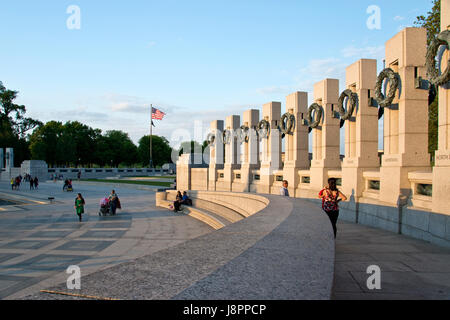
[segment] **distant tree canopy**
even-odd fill
[[[431,11],[428,12],[426,16],[422,15],[418,16],[414,24],[427,30],[427,36],[428,46],[433,41],[440,32],[441,14],[441,0],[431,0],[433,5]]]
[[[15,166],[30,157],[29,149],[29,145],[26,139],[26,133],[31,130],[42,124],[40,121],[25,117],[26,107],[22,105],[15,104],[14,101],[18,95],[18,91],[8,90],[6,89],[0,80],[0,148],[14,148],[15,156]]]
[[[427,30],[427,40],[429,46],[431,43],[441,31],[440,26],[441,13],[441,9],[440,0],[432,0],[432,9],[428,12],[426,16],[422,15],[417,17],[417,19],[414,24]],[[433,156],[438,147],[438,106],[439,96],[437,91],[436,99],[429,107],[429,153]]]
[[[153,135],[152,138],[152,146],[153,166],[161,166],[167,163],[171,163],[171,157],[172,149],[169,144],[168,140],[164,137],[161,137]],[[150,136],[148,135],[143,137],[139,140],[138,153],[138,158],[141,163],[147,165],[150,163]]]
[[[127,133],[115,130],[108,131],[104,134],[98,129],[93,129],[79,122],[68,122],[64,124],[60,122],[52,121],[37,128],[29,138],[30,144],[31,156],[33,160],[44,160],[52,167],[63,166],[69,167],[84,166],[88,167],[95,166],[107,167],[132,166],[148,166],[149,160],[149,136],[141,138],[138,148],[129,137]],[[171,149],[168,142],[165,138],[153,136],[154,165],[160,166],[170,161]]]

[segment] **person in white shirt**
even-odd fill
[[[284,180],[283,182],[283,186],[280,190],[280,194],[281,196],[290,197],[288,187],[288,181]]]

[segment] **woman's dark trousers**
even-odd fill
[[[326,212],[332,224],[333,229],[335,238],[337,237],[337,223],[339,216],[339,211],[328,211],[330,212]]]

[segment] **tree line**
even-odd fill
[[[135,145],[127,133],[117,130],[106,131],[104,134],[100,129],[94,129],[77,121],[70,121],[64,124],[62,122],[52,121],[38,127],[29,137],[29,146],[32,160],[45,160],[49,166],[56,167],[91,167],[95,166],[106,167],[147,167],[149,163],[150,136],[145,136],[140,139],[138,145]],[[172,150],[166,138],[157,136],[153,136],[153,162],[155,166],[161,166],[166,163],[170,163]]]

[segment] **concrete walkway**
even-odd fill
[[[418,240],[384,231],[350,223],[340,222],[338,226],[339,233],[336,245],[336,259],[335,270],[334,299],[341,300],[364,299],[362,300],[383,299],[392,300],[399,299],[403,300],[424,299],[450,299],[450,249],[440,247]],[[370,276],[367,272],[367,268],[372,265],[378,265],[381,269],[381,290],[368,290],[367,281]]]

